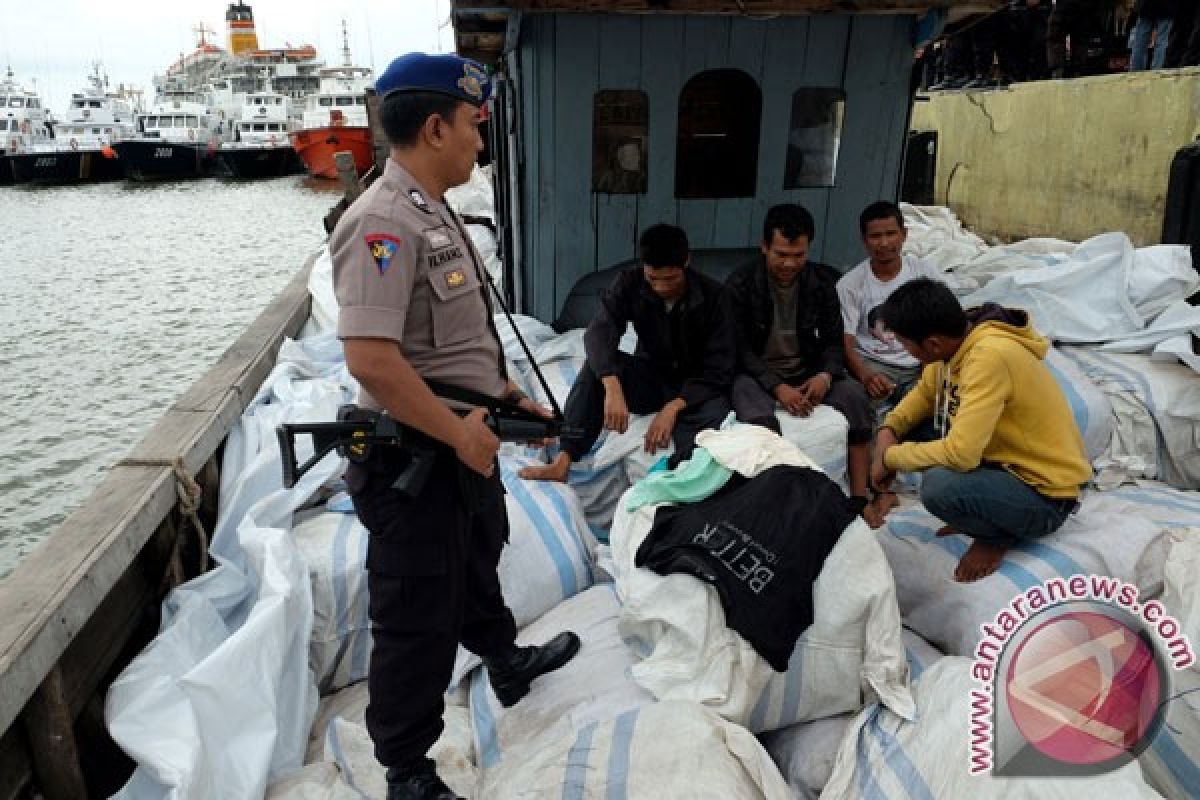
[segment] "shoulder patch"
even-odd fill
[[[418,189],[411,189],[408,193],[410,199],[413,205],[426,212],[430,211],[428,204],[423,195]]]
[[[369,233],[364,237],[373,258],[381,275],[385,273],[390,266],[393,257],[401,244],[401,240],[393,235],[382,233]]]

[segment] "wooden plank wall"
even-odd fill
[[[819,227],[812,256],[846,269],[862,257],[856,216],[868,202],[896,197],[907,122],[914,17],[895,15],[824,15],[784,17],[766,20],[732,16],[533,14],[523,17],[518,55],[523,191],[522,261],[525,287],[523,310],[545,320],[553,319],[576,279],[635,255],[638,231],[659,221],[682,225],[695,248],[753,246],[758,240],[765,210],[778,202],[800,202],[812,211]],[[760,84],[763,100],[756,195],[752,198],[677,199],[674,194],[678,98],[685,83],[697,73],[714,68],[740,68]],[[592,109],[595,92],[602,89],[639,89],[649,96],[648,189],[644,195],[596,195],[591,192]],[[798,88],[843,88],[848,98],[835,186],[827,189],[783,190],[783,178],[792,93]]]

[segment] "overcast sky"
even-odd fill
[[[0,0],[0,71],[10,64],[18,81],[28,87],[34,85],[50,108],[60,116],[71,93],[82,87],[95,59],[102,61],[114,89],[118,83],[133,84],[146,90],[146,103],[152,101],[152,75],[160,73],[182,53],[195,49],[199,24],[217,32],[209,37],[222,47],[228,46],[224,15],[229,0],[51,0],[44,2]],[[450,0],[250,0],[261,47],[313,44],[327,64],[341,63],[341,19],[346,19],[353,62],[382,70],[394,56],[414,50],[445,52],[453,51],[453,32],[447,23]]]

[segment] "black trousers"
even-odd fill
[[[565,423],[580,430],[582,435],[560,437],[562,449],[576,462],[589,452],[603,429],[603,411],[605,392],[602,382],[586,361],[570,391],[564,411]],[[630,414],[655,414],[669,401],[679,396],[680,387],[667,381],[647,359],[635,357],[625,353],[618,353],[618,368],[617,373]],[[730,411],[729,399],[722,394],[696,406],[689,406],[679,414],[672,436],[674,447],[673,464],[690,457],[696,434],[705,429],[718,427]]]
[[[458,644],[481,656],[498,653],[514,643],[517,626],[504,600],[496,570],[501,551],[508,538],[508,521],[499,471],[488,480],[466,469],[448,448],[437,449],[427,481],[413,497],[391,487],[411,457],[399,448],[379,448],[365,465],[352,464],[345,476],[359,517],[369,533],[367,563],[370,618],[374,643],[368,673],[369,703],[365,719],[378,761],[386,767],[400,767],[421,761],[442,732],[443,696],[450,682]]]
[[[1087,40],[1093,28],[1089,4],[1084,0],[1057,0],[1049,18],[1046,37],[1047,65],[1052,78],[1074,77],[1082,74],[1086,60]],[[1068,36],[1072,42],[1068,52],[1067,43]]]
[[[1004,17],[998,44],[997,55],[1001,70],[1009,79],[1016,81],[1037,80],[1046,77],[1048,71],[1046,65],[1046,40],[1048,15],[1039,9],[1008,10]]]
[[[830,406],[844,415],[849,423],[848,444],[852,446],[869,442],[872,435],[874,417],[867,392],[861,383],[849,377],[840,377],[833,380],[822,404]],[[766,391],[758,381],[749,375],[743,374],[734,379],[732,401],[739,420],[746,423],[763,425],[779,433],[781,428],[775,414],[778,404],[774,396]],[[810,373],[787,380],[789,385],[800,386],[814,373]]]

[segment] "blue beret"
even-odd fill
[[[376,93],[382,98],[397,92],[434,92],[448,95],[479,107],[490,97],[491,81],[483,67],[478,63],[453,54],[433,55],[415,52],[395,58],[375,82]]]

